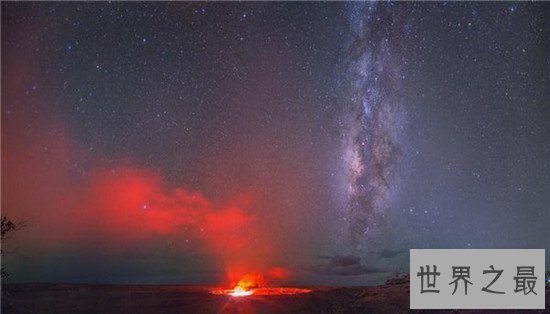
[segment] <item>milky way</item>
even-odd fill
[[[404,127],[405,111],[400,94],[400,86],[403,75],[400,70],[400,65],[403,61],[395,51],[399,48],[396,42],[403,30],[403,19],[399,10],[392,10],[387,6],[380,6],[376,3],[366,3],[351,6],[349,13],[349,21],[353,36],[348,44],[349,62],[347,75],[349,87],[345,90],[348,101],[345,114],[346,123],[343,135],[343,160],[347,172],[348,200],[346,210],[349,217],[349,234],[353,246],[357,247],[361,239],[365,239],[370,231],[384,220],[389,198],[397,171],[400,153],[400,134]]]

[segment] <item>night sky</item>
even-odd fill
[[[2,3],[2,64],[2,214],[27,224],[2,245],[16,252],[2,257],[11,281],[46,281],[124,283],[218,283],[257,270],[268,279],[304,284],[366,285],[378,282],[399,271],[408,271],[409,248],[546,248],[549,262],[550,184],[549,3],[141,3]]]

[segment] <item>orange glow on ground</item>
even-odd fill
[[[241,297],[254,295],[255,296],[272,296],[293,295],[307,293],[311,292],[313,290],[307,289],[296,288],[278,287],[273,287],[257,288],[249,290],[245,290],[239,287],[232,289],[216,289],[210,292],[216,295],[227,295],[235,297]]]

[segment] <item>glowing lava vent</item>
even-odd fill
[[[228,294],[234,297],[239,297],[248,296],[253,294],[253,290],[247,290],[238,286],[228,292]]]
[[[308,293],[312,291],[309,289],[294,288],[278,287],[260,287],[257,281],[253,280],[248,276],[246,276],[242,279],[241,279],[233,289],[217,289],[212,291],[213,294],[220,295],[228,295],[234,297],[242,297],[254,295],[255,296],[282,295],[293,295],[297,294]]]

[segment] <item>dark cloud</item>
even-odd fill
[[[380,258],[392,258],[397,256],[401,254],[407,252],[404,250],[398,250],[384,249],[382,250],[377,252]]]
[[[304,270],[318,274],[336,276],[358,276],[367,274],[382,273],[386,272],[385,270],[374,267],[369,267],[362,264],[360,257],[353,255],[337,255],[333,256],[321,256],[318,258],[326,260],[325,262],[317,265],[303,267]]]

